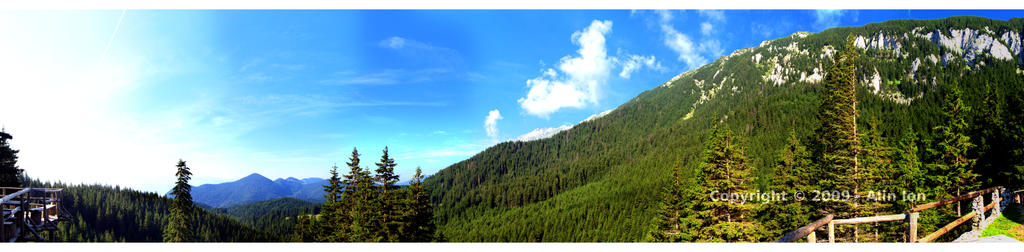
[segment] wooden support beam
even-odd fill
[[[974,212],[969,212],[969,213],[950,223],[936,231],[925,236],[918,241],[923,243],[930,242],[934,240],[966,221],[973,218],[977,214]]]
[[[776,242],[793,242],[798,240],[802,237],[810,235],[813,231],[829,222],[833,219],[834,215],[828,213],[828,215],[809,224],[799,228],[791,232],[776,240]]]
[[[810,243],[816,243],[816,235],[813,231],[809,233],[807,237],[807,242]]]
[[[994,187],[983,190],[973,192],[955,197],[942,200],[925,204],[919,205],[911,210],[911,212],[919,212],[928,209],[952,203],[975,197],[982,194],[991,192],[1001,187]]]

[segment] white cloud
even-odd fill
[[[561,75],[553,69],[547,69],[542,76],[527,81],[527,85],[530,89],[525,97],[521,98],[517,101],[527,113],[545,118],[550,114],[562,108],[567,107],[581,108],[588,103],[596,103],[601,95],[601,89],[607,79],[615,60],[608,57],[605,45],[605,35],[611,31],[612,22],[594,20],[586,29],[571,34],[573,43],[580,46],[575,56],[564,56],[556,67],[565,75]]]
[[[815,10],[814,14],[815,18],[815,25],[822,30],[837,26],[838,26],[840,22],[842,17],[846,12],[843,10]]]
[[[497,141],[499,132],[497,126],[497,121],[503,119],[498,109],[494,109],[496,110],[491,110],[486,118],[484,123],[484,127],[486,131],[486,133],[493,141]]]
[[[684,61],[689,68],[695,68],[705,64],[709,61],[702,56],[690,38],[690,37],[677,31],[674,27],[666,23],[661,25],[662,30],[664,34],[664,44],[674,51],[679,54],[678,59]]]
[[[541,76],[527,80],[527,86],[529,90],[526,96],[517,100],[520,106],[529,114],[545,118],[562,108],[582,108],[590,104],[597,104],[602,97],[608,78],[615,67],[622,66],[619,76],[623,78],[630,78],[631,74],[644,67],[660,70],[664,69],[654,56],[642,56],[622,53],[620,48],[617,56],[609,56],[606,47],[606,35],[612,31],[612,21],[605,21],[593,20],[589,26],[581,31],[577,31],[572,34],[572,42],[580,47],[575,54],[562,57],[556,67],[544,70]]]
[[[706,36],[710,35],[713,30],[713,27],[711,23],[707,22],[703,22],[702,24],[701,22],[701,33],[705,36]]]
[[[724,49],[722,49],[719,41],[714,39],[707,39],[709,40],[704,40],[700,43],[699,48],[700,51],[704,52],[709,53],[712,55],[720,55],[724,54]]]
[[[396,37],[391,37],[386,39],[379,42],[378,45],[384,47],[388,47],[394,49],[402,49],[405,45],[406,40],[404,38],[395,36]]]
[[[720,22],[725,22],[726,18],[723,10],[698,10],[698,13],[702,16],[706,17],[707,18],[711,21]]]
[[[653,55],[648,56],[632,55],[626,55],[622,61],[622,69],[618,76],[626,79],[630,78],[632,73],[636,71],[645,66],[652,69],[659,70],[663,70],[665,69],[656,59]]]
[[[670,49],[674,51],[679,55],[677,59],[686,63],[688,68],[695,68],[709,63],[707,56],[714,57],[718,57],[724,53],[720,42],[712,36],[715,32],[713,23],[722,23],[727,20],[723,11],[711,10],[699,10],[700,15],[708,18],[698,26],[702,35],[702,40],[696,42],[689,36],[676,29],[672,24],[673,16],[672,12],[663,10],[655,11],[658,16],[660,27],[663,34],[663,43]]]

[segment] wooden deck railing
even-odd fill
[[[0,209],[2,213],[0,220],[0,241],[11,242],[19,240],[33,240],[38,241],[43,240],[40,232],[57,230],[55,222],[69,219],[70,215],[62,206],[62,195],[63,189],[57,188],[28,188],[0,187]],[[52,232],[50,238],[53,239]]]
[[[935,240],[968,220],[974,220],[974,231],[980,232],[993,220],[1000,215],[1000,204],[1003,204],[1003,197],[1007,197],[1006,200],[1013,200],[1019,203],[1024,202],[1024,189],[1009,193],[1002,186],[998,186],[961,195],[954,197],[916,206],[907,213],[845,219],[832,219],[832,214],[787,234],[775,242],[795,242],[806,235],[808,242],[816,242],[815,230],[827,223],[828,240],[830,243],[835,242],[835,225],[849,225],[897,221],[906,221],[908,225],[907,242],[930,242]],[[918,239],[918,229],[917,225],[920,212],[937,207],[965,200],[972,199],[972,211],[947,224],[941,228]],[[983,196],[991,192],[991,203],[985,206]],[[984,215],[989,210],[993,210],[989,216]]]

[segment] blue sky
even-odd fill
[[[1006,20],[1020,13],[1012,11],[828,11],[814,10],[768,11],[735,10],[723,11],[327,11],[291,11],[112,10],[106,11],[0,11],[0,67],[0,121],[14,137],[13,146],[22,150],[19,164],[32,176],[46,180],[114,184],[163,193],[172,186],[175,160],[186,159],[195,174],[194,184],[231,181],[257,171],[268,177],[326,177],[331,164],[343,165],[354,146],[360,149],[364,165],[372,166],[387,145],[398,164],[397,171],[406,181],[419,166],[429,175],[501,141],[522,139],[570,126],[615,107],[677,75],[740,49],[799,31],[817,32],[830,27],[860,25],[892,19],[929,19],[960,15],[976,15]]]

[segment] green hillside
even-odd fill
[[[63,188],[63,207],[71,213],[71,220],[58,223],[59,230],[54,232],[56,241],[77,242],[162,242],[164,230],[168,220],[171,200],[155,193],[141,192],[130,189],[100,185],[73,185],[44,183],[33,180],[30,185],[36,187],[54,187]],[[257,242],[278,241],[282,238],[252,228],[228,216],[198,209],[195,219],[196,242]]]
[[[280,198],[232,206],[227,208],[218,208],[210,209],[210,211],[229,215],[243,224],[253,228],[270,234],[274,234],[281,237],[282,241],[293,241],[294,228],[298,221],[297,216],[308,214],[318,214],[321,208],[321,204],[306,201],[288,197]]]
[[[436,173],[424,182],[432,194],[439,230],[450,241],[642,241],[655,225],[662,190],[671,180],[673,168],[678,167],[682,177],[689,182],[698,166],[711,126],[720,121],[734,131],[749,155],[755,189],[768,189],[776,155],[784,146],[791,130],[801,139],[809,139],[819,124],[817,117],[821,92],[820,77],[831,63],[831,55],[844,43],[848,33],[859,37],[862,56],[857,59],[859,127],[868,129],[875,122],[882,138],[895,139],[908,131],[919,134],[918,155],[927,159],[926,146],[936,140],[931,128],[941,123],[942,84],[959,82],[966,104],[975,109],[968,119],[971,141],[980,147],[972,150],[979,185],[1020,185],[1024,171],[1024,79],[1019,51],[1007,57],[997,50],[975,53],[940,45],[944,38],[968,31],[994,38],[1002,45],[1011,45],[1004,34],[1015,34],[1018,45],[1024,19],[1004,21],[970,17],[956,17],[937,20],[897,20],[857,27],[834,28],[816,34],[798,33],[734,52],[702,67],[690,71],[641,94],[602,117],[582,123],[546,139],[524,142],[504,142]],[[767,238],[784,230],[769,230]]]

